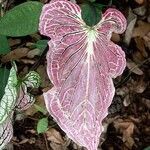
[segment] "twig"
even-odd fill
[[[45,133],[43,133],[44,138],[45,140],[46,150],[49,150],[49,148],[47,140]]]
[[[48,50],[48,45],[43,52],[40,57],[36,62],[31,68],[30,71],[36,70],[40,64],[41,62],[41,61],[46,54]]]
[[[117,83],[115,87],[116,87],[116,88],[125,83],[126,79],[131,75],[132,71],[138,67],[142,66],[143,64],[150,61],[150,58],[149,58],[145,60],[135,66],[136,67],[131,68],[127,76],[121,81]]]

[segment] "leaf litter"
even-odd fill
[[[113,149],[122,150],[130,150],[134,149],[139,150],[146,149],[149,145],[150,129],[150,125],[148,121],[150,115],[148,111],[150,108],[150,96],[149,92],[150,88],[150,84],[149,80],[150,76],[149,66],[150,64],[149,60],[150,52],[149,54],[150,42],[150,25],[148,21],[148,8],[144,4],[144,0],[136,0],[133,2],[129,2],[126,7],[124,13],[130,9],[132,10],[140,6],[145,7],[146,11],[143,18],[136,13],[137,17],[134,21],[132,27],[132,31],[129,33],[123,34],[119,38],[117,34],[113,41],[121,44],[119,45],[127,44],[127,50],[133,49],[132,53],[126,55],[127,59],[127,66],[126,70],[121,77],[121,81],[128,77],[116,90],[116,94],[122,102],[121,108],[118,113],[118,111],[114,111],[103,121],[107,123],[107,127],[105,131],[105,136],[103,137],[103,141],[99,147],[103,150],[109,150]],[[78,150],[83,148],[76,146],[76,144],[71,141],[70,143],[64,133],[58,126],[55,122],[52,117],[49,117],[49,127],[53,126],[50,131],[49,139],[42,134],[38,135],[35,129],[36,129],[37,121],[44,115],[37,111],[31,106],[31,113],[24,113],[26,114],[23,120],[14,122],[14,136],[12,142],[15,150],[36,149],[47,149],[48,145],[48,149],[59,150],[71,150],[75,149]],[[12,52],[11,57],[2,56],[2,58],[6,58],[5,61],[9,62],[12,58],[17,60],[19,74],[22,74],[23,69],[26,68],[28,73],[33,64],[39,61],[39,57],[35,51],[35,53],[29,53],[29,52],[33,50],[28,47],[27,46],[28,52],[21,55],[21,51],[15,49],[25,48],[22,42],[29,43],[29,42],[34,43],[43,37],[39,35],[38,40],[37,39],[33,37],[29,38],[21,39],[16,38],[11,44]],[[43,100],[41,97],[42,91],[52,87],[52,84],[49,83],[45,73],[45,69],[43,69],[46,65],[45,57],[40,59],[40,65],[36,69],[43,74],[42,79],[42,86],[36,91],[31,92],[37,97],[37,101],[41,101],[41,106],[44,107]],[[126,19],[130,16],[126,12]],[[133,7],[133,3],[138,5]],[[29,132],[30,130],[34,130],[34,132]],[[125,37],[127,42],[124,41]],[[130,25],[130,22],[127,24]],[[13,3],[10,5],[14,5]],[[134,11],[131,13],[135,13]],[[31,54],[31,56],[27,57]]]

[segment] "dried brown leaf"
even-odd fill
[[[150,99],[142,98],[142,102],[149,110],[150,108]]]
[[[137,93],[143,93],[145,90],[147,86],[146,82],[144,82],[143,78],[140,78],[140,80],[136,82],[135,86],[134,84],[133,90]]]
[[[41,51],[38,49],[34,49],[30,51],[29,51],[27,55],[28,58],[33,58],[38,55],[39,55]]]
[[[148,47],[148,48],[150,52],[150,32],[145,36],[143,38],[145,42],[145,46]]]
[[[62,145],[55,143],[51,142],[50,145],[53,150],[68,150],[68,148]]]
[[[129,106],[130,104],[131,103],[129,94],[125,96],[123,103],[125,107]]]
[[[61,135],[56,129],[52,128],[50,128],[47,132],[46,130],[47,139],[52,142],[59,144],[64,144],[64,141]]]
[[[132,149],[133,146],[135,142],[133,138],[132,138],[135,126],[133,122],[129,121],[125,121],[117,120],[114,124],[115,128],[119,130],[121,134],[122,132],[123,136],[123,141],[128,148],[131,149]]]
[[[35,62],[35,60],[28,59],[24,58],[26,59],[21,59],[19,60],[25,64],[34,64]]]
[[[135,40],[136,44],[137,47],[143,56],[147,58],[148,56],[148,54],[145,48],[145,42],[142,38],[138,37],[137,37],[133,40]]]
[[[145,60],[145,57],[142,55],[140,51],[136,50],[133,54],[133,60],[135,63],[140,65],[140,67]]]
[[[143,71],[139,68],[137,64],[130,59],[128,59],[127,62],[127,66],[131,72],[132,72],[138,75],[143,75]]]
[[[10,38],[9,40],[8,38],[9,46],[11,47],[17,45],[21,43],[21,40],[19,39],[14,39]]]
[[[146,8],[144,4],[143,6],[133,9],[133,12],[138,15],[140,16],[144,16],[146,12]]]
[[[4,63],[15,60],[17,60],[23,57],[27,56],[27,54],[29,50],[28,48],[18,48],[10,52],[2,57],[1,61]]]
[[[131,9],[129,9],[129,14],[127,18],[127,22],[128,22],[127,28],[125,32],[124,42],[128,45],[129,45],[132,37],[132,33],[137,19],[137,16],[133,13]]]
[[[138,21],[138,27],[135,27],[133,31],[132,37],[141,37],[141,38],[145,36],[145,35],[149,33],[147,32],[150,32],[150,24],[142,21]]]
[[[136,0],[134,1],[141,5],[142,4],[144,3],[144,0]]]

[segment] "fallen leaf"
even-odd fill
[[[30,138],[28,142],[31,144],[33,144],[37,141],[36,140],[33,136],[33,138]]]
[[[15,39],[9,38],[8,40],[9,44],[11,47],[17,45],[21,43],[21,40],[19,39]]]
[[[150,108],[150,99],[142,98],[142,102],[149,110]]]
[[[64,141],[61,135],[56,129],[52,128],[50,128],[47,132],[46,130],[47,139],[52,142],[59,144],[64,144]]]
[[[144,4],[143,6],[133,9],[133,11],[135,14],[140,16],[144,16],[146,12],[146,8]]]
[[[128,45],[129,45],[132,37],[132,33],[137,19],[137,16],[133,13],[131,9],[129,9],[129,14],[127,18],[127,22],[128,22],[127,28],[125,32],[124,42]]]
[[[24,139],[18,143],[20,144],[18,145],[23,144],[24,144],[28,142],[30,140],[26,138]]]
[[[132,58],[133,56],[133,60],[137,65],[138,63],[140,67],[145,60],[145,57],[142,55],[140,51],[137,50],[133,53]]]
[[[25,64],[34,64],[35,62],[35,60],[31,59],[33,60],[29,59],[21,59],[19,60]]]
[[[133,122],[129,121],[124,121],[119,120],[115,121],[114,125],[116,129],[118,129],[120,132],[121,133],[123,134],[123,141],[128,148],[131,149],[132,149],[133,146],[135,142],[133,138],[132,138],[135,126]]]
[[[128,94],[130,90],[129,89],[127,86],[122,86],[124,87],[118,88],[116,90],[116,94],[122,96],[123,97]]]
[[[148,54],[145,48],[145,43],[144,45],[145,41],[142,39],[144,38],[138,37],[134,38],[134,39],[136,43],[136,46],[139,50],[143,56],[147,58],[148,56]]]
[[[144,0],[136,0],[134,1],[141,5],[142,4],[144,3]]]
[[[150,31],[148,34],[143,37],[143,38],[145,42],[145,46],[148,47],[148,48],[150,52]]]
[[[34,44],[35,43],[29,42],[27,42],[25,46],[31,48]]]
[[[138,75],[143,75],[143,71],[139,68],[137,64],[130,59],[127,59],[127,66],[131,72],[132,72]]]
[[[31,35],[30,34],[31,38],[32,38],[36,41],[41,39],[41,36],[37,33],[35,33]]]
[[[29,51],[27,55],[28,58],[33,58],[38,55],[40,55],[40,52],[42,52],[38,49],[34,49],[30,51]]]
[[[1,61],[4,63],[15,60],[17,60],[23,57],[27,56],[27,54],[29,50],[28,48],[18,48],[10,52],[2,57]]]
[[[53,150],[68,150],[68,148],[62,145],[52,142],[51,141],[50,145]]]
[[[142,78],[144,77],[140,78],[140,80],[136,82],[136,83],[133,88],[133,90],[137,93],[143,93],[145,90],[147,86],[146,82],[144,82],[144,78]]]
[[[125,96],[124,99],[123,103],[125,107],[129,106],[130,104],[131,103],[129,94]]]
[[[149,31],[150,33],[150,24],[143,21],[138,21],[138,27],[135,27],[133,30],[132,38],[133,37],[143,37],[147,34],[148,34]]]
[[[32,129],[30,130],[26,130],[25,133],[28,134],[26,133],[36,134],[36,130]]]

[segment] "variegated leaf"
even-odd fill
[[[13,115],[11,115],[1,124],[0,125],[0,150],[2,150],[10,141],[13,136],[13,132],[12,121],[11,122],[12,117],[9,117]]]
[[[123,15],[117,9],[109,9],[103,14],[100,22],[96,25],[92,27],[87,26],[83,21],[81,17],[81,11],[79,6],[68,1],[60,0],[54,0],[43,7],[43,9],[40,20],[40,27],[39,29],[41,33],[51,38],[49,45],[50,49],[47,55],[47,71],[50,78],[54,85],[52,89],[44,94],[45,102],[48,110],[60,126],[67,134],[71,139],[90,150],[97,150],[100,135],[102,131],[102,120],[106,117],[108,109],[113,98],[115,90],[113,85],[112,78],[121,75],[126,65],[125,54],[119,46],[110,41],[112,32],[120,33],[124,32],[126,25],[126,21]]]
[[[38,73],[34,71],[31,71],[24,77],[23,81],[26,85],[28,87],[34,88],[38,88],[39,87],[41,82],[40,77]]]
[[[27,109],[34,101],[34,97],[29,93],[27,91],[27,87],[35,88],[39,87],[40,81],[40,77],[36,72],[32,71],[27,74],[20,85],[18,85],[18,81],[16,73],[16,67],[15,63],[13,63],[13,67],[11,68],[10,73],[8,80],[8,82],[5,88],[5,93],[0,102],[0,149],[4,148],[8,143],[11,139],[13,135],[13,131],[12,122],[13,112],[15,111],[16,107],[19,111]]]
[[[19,94],[18,99],[16,105],[16,109],[20,110],[18,111],[26,110],[28,108],[33,104],[35,100],[34,96],[29,93],[28,94],[27,87],[34,88],[38,88],[40,84],[40,78],[39,74],[34,71],[30,71],[25,77],[23,80],[23,81],[20,86],[19,90]]]
[[[34,103],[35,99],[31,94],[27,92],[27,88],[26,84],[22,83],[20,86],[19,91],[18,100],[17,98],[16,108],[18,111],[22,111],[27,109]]]
[[[17,81],[16,69],[17,71],[15,64],[14,64],[10,71],[10,76],[9,74],[8,82],[5,88],[5,93],[0,101],[0,124],[2,124],[11,113],[13,110],[15,106],[17,97],[17,85],[18,79]]]

